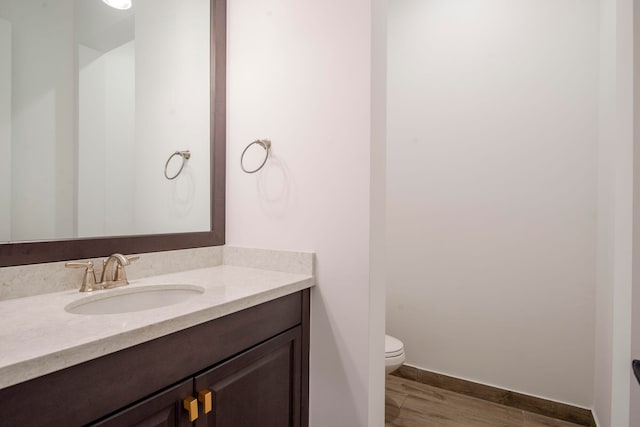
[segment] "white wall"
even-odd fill
[[[20,3],[20,12],[16,14],[13,20],[12,85],[12,172],[13,196],[11,201],[12,215],[12,240],[47,239],[71,236],[73,232],[74,204],[74,76],[73,20],[73,0],[49,2],[45,8],[40,1],[29,0]]]
[[[631,317],[633,194],[633,5],[632,0],[605,0],[601,2],[600,25],[600,71],[598,163],[598,278],[596,292],[596,311],[594,413],[601,427],[629,426],[630,405],[630,391]]]
[[[616,36],[615,32],[616,12],[616,0],[602,0],[600,10],[600,42],[599,109],[598,170],[598,229],[597,266],[595,348],[594,379],[594,415],[598,420],[598,424],[604,427],[611,426],[611,383],[613,318],[613,287],[611,283],[613,279],[613,228],[614,224],[613,215],[614,203],[612,187],[613,179],[612,144],[615,131],[615,104]]]
[[[137,81],[144,80],[143,75],[138,75],[136,71],[136,43],[132,41],[110,51],[106,55],[106,102],[105,106],[106,118],[106,141],[108,148],[105,155],[107,184],[105,188],[106,210],[106,227],[107,235],[122,235],[135,234],[139,232],[135,225],[136,192],[133,183],[137,172],[140,168],[136,165],[148,165],[143,158],[133,156],[134,149],[138,144],[135,138],[137,101],[135,88]]]
[[[596,231],[596,164],[598,61],[598,2],[594,0],[471,1],[463,0],[391,0],[389,17],[388,158],[388,234],[387,331],[404,341],[408,363],[421,368],[589,408],[593,400],[594,314]]]
[[[136,173],[135,144],[135,42],[131,41],[103,54],[85,46],[79,45],[79,62],[80,66],[78,100],[79,129],[78,146],[78,237],[105,236],[137,234],[135,227],[135,177]]]
[[[10,206],[11,194],[11,90],[11,72],[12,32],[10,22],[0,18],[0,99],[3,100],[0,104],[0,222],[0,242],[10,240],[11,224],[11,210]]]
[[[640,235],[640,83],[640,8],[633,6],[633,138],[633,249],[632,267],[633,271],[632,280],[631,331],[631,360],[640,358]],[[635,426],[640,425],[640,385],[634,376],[630,374],[630,396],[629,400],[630,412],[630,425]]]
[[[381,425],[385,415],[385,360],[379,355],[384,353],[385,342],[384,335],[386,319],[384,307],[386,303],[385,280],[386,232],[386,137],[387,99],[386,95],[387,77],[387,0],[372,0],[372,36],[371,71],[372,79],[371,110],[371,174],[370,229],[370,282],[369,351],[369,425]]]
[[[140,233],[157,233],[199,231],[209,230],[210,225],[210,157],[209,94],[209,71],[209,0],[174,1],[170,0],[136,0],[135,5],[136,75],[136,165],[136,230]],[[177,150],[190,150],[192,155],[181,175],[176,180],[168,181],[163,172],[165,163],[170,155]]]
[[[633,244],[632,266],[633,270],[632,280],[631,319],[631,360],[640,359],[640,226],[640,83],[640,8],[634,6],[633,11],[633,113]],[[640,385],[634,376],[630,374],[630,395],[629,400],[630,414],[629,425],[634,426],[640,425]]]
[[[105,227],[105,220],[104,215],[106,204],[104,191],[106,178],[106,165],[104,161],[107,148],[105,125],[106,69],[102,52],[83,45],[78,44],[78,148],[77,218],[78,222],[77,227],[78,237],[86,237],[100,235],[104,235]]]
[[[372,72],[372,62],[378,64],[384,51],[380,10],[384,2],[366,0],[309,2],[293,0],[232,0],[228,6],[228,90],[227,243],[231,245],[280,249],[312,250],[316,252],[318,285],[312,292],[310,400],[311,426],[375,426],[383,424],[384,399],[383,384],[383,300],[380,273],[372,263],[379,251],[380,223],[384,186],[371,187],[382,178],[384,136],[375,120],[384,120],[382,109],[384,77]],[[257,138],[270,138],[273,143],[273,156],[263,171],[254,175],[243,174],[238,163],[244,146]],[[374,362],[370,359],[372,351],[380,355]]]

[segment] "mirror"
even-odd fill
[[[224,244],[226,8],[225,0],[133,0],[130,9],[122,10],[109,6],[102,0],[0,0],[0,209],[0,266],[14,265],[102,256],[114,252],[134,253]]]

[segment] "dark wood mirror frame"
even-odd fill
[[[105,256],[116,252],[128,254],[172,250],[221,245],[225,244],[225,184],[226,162],[226,0],[211,0],[211,127],[211,229],[207,232],[107,237],[50,241],[26,242],[0,244],[0,267],[89,258]]]

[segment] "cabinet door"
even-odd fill
[[[208,390],[212,392],[213,410],[207,414],[201,413],[196,422],[196,427],[300,427],[301,379],[301,327],[296,327],[257,346],[200,375],[195,378],[195,393]]]
[[[187,412],[183,407],[183,399],[193,395],[193,380],[189,379],[166,390],[158,393],[97,423],[91,424],[92,426],[109,427],[182,427],[186,427],[191,426]]]

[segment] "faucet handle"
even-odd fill
[[[133,255],[131,256],[126,256],[126,259],[130,262],[134,262],[139,260],[140,258],[140,256],[138,255]]]
[[[96,282],[95,272],[93,268],[93,261],[87,261],[85,262],[69,262],[65,263],[65,268],[86,268],[80,289],[80,292],[90,292],[97,289]]]
[[[138,261],[141,257],[136,255],[137,256],[125,256],[127,263],[123,265],[122,263],[117,263],[116,268],[115,276],[114,277],[114,281],[122,281],[128,284],[128,282],[124,266],[128,265],[132,262]]]

